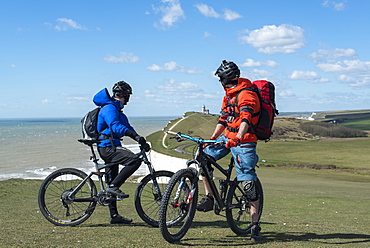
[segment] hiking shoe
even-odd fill
[[[214,204],[214,200],[212,196],[208,195],[205,195],[197,204],[197,208],[195,208],[199,211],[207,212],[208,211],[213,210]]]
[[[126,218],[118,214],[110,218],[110,224],[129,224],[134,220],[127,218]]]
[[[118,198],[128,198],[129,196],[130,195],[126,194],[123,192],[117,187],[107,187],[106,192],[111,194],[117,197]]]
[[[253,241],[257,241],[261,240],[261,233],[260,235],[261,227],[258,225],[254,225],[251,229],[251,240]]]

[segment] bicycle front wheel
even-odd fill
[[[41,212],[46,219],[55,225],[62,226],[72,226],[80,224],[89,218],[93,212],[97,203],[95,197],[97,193],[96,187],[94,183],[90,178],[83,184],[80,183],[88,176],[83,172],[77,169],[69,168],[64,168],[51,173],[41,184],[38,194],[38,204]],[[76,192],[75,196],[70,193],[78,186],[82,187]]]
[[[234,233],[238,235],[243,235],[251,233],[251,217],[250,213],[251,209],[251,203],[247,201],[244,192],[241,182],[234,181],[230,187],[226,202],[227,209],[226,210],[226,216],[228,224],[231,229]],[[257,179],[256,184],[257,191],[259,195],[258,206],[257,205],[258,222],[260,219],[262,214],[263,206],[264,199],[262,186],[260,181],[261,180]]]
[[[171,243],[178,241],[186,234],[192,223],[195,213],[198,196],[198,178],[192,168],[182,169],[174,174],[167,186],[161,204],[159,218],[159,227],[162,235],[165,240]]]
[[[159,211],[164,192],[167,185],[170,179],[174,173],[169,171],[158,171],[153,174],[149,174],[142,179],[136,190],[134,199],[136,211],[143,221],[150,225],[154,227],[158,227],[158,219]]]

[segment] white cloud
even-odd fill
[[[298,80],[310,80],[319,78],[318,74],[316,72],[312,71],[300,71],[296,70],[294,71],[293,71],[290,77],[291,79]]]
[[[224,10],[224,15],[223,15],[225,20],[230,21],[243,17],[240,14],[234,11],[227,9]]]
[[[276,62],[271,60],[263,61],[256,61],[250,58],[245,60],[247,61],[239,65],[242,67],[259,67],[263,66],[272,67],[277,67],[279,64]]]
[[[322,63],[317,65],[319,68],[325,72],[340,73],[344,74],[347,73],[363,74],[368,75],[370,74],[370,61],[350,60],[344,60],[342,61],[338,61],[334,63]]]
[[[207,93],[201,88],[196,84],[189,82],[180,83],[173,79],[171,79],[158,86],[153,90],[148,90],[144,93],[146,97],[157,98],[164,102],[174,102],[176,99],[176,102],[183,102],[183,99],[192,99],[196,98],[201,99],[208,98],[215,98],[212,94]]]
[[[321,83],[327,83],[331,81],[327,78],[316,78],[318,79],[314,79],[309,82],[314,83],[320,84]]]
[[[179,0],[162,0],[162,3],[164,3],[164,5],[157,7],[153,6],[153,10],[157,13],[161,13],[162,17],[159,23],[160,24],[156,23],[154,25],[156,28],[165,30],[170,27],[174,26],[174,23],[185,17],[184,11],[182,9]]]
[[[203,72],[201,71],[196,69],[188,68],[177,63],[178,62],[171,61],[167,63],[166,63],[162,66],[155,64],[152,65],[146,68],[152,71],[171,71],[182,72],[190,74],[195,74]]]
[[[330,80],[326,78],[321,78],[319,74],[317,72],[311,71],[300,71],[297,70],[293,71],[290,77],[291,79],[296,80],[306,80],[312,83],[325,83],[330,82]]]
[[[340,11],[345,9],[345,3],[348,1],[333,1],[325,0],[322,4],[323,7],[332,8],[337,11]]]
[[[346,58],[356,58],[357,56],[357,54],[354,49],[349,48],[349,49],[336,48],[334,49],[329,50],[319,49],[318,51],[311,54],[309,56],[315,60],[322,60],[331,61]]]
[[[356,78],[345,75],[340,75],[337,77],[338,81],[349,83],[355,82],[356,80]]]
[[[221,18],[228,21],[232,21],[234,20],[242,17],[240,14],[232,10],[228,9],[224,9],[222,15],[215,11],[214,8],[206,4],[197,4],[195,5],[194,5],[198,10],[200,13],[206,17],[219,18]]]
[[[280,92],[278,95],[283,98],[292,98],[296,96],[292,91],[287,90],[287,91]]]
[[[86,30],[86,28],[82,26],[73,20],[72,19],[62,18],[58,18],[57,21],[59,24],[55,26],[55,29],[59,31],[65,31],[69,29],[75,29],[82,30]]]
[[[363,88],[369,88],[370,86],[370,76],[360,77],[353,77],[346,75],[339,75],[337,78],[338,81],[344,83],[348,84],[350,87]]]
[[[254,69],[252,70],[247,72],[243,71],[241,73],[243,78],[244,77],[250,79],[252,81],[262,79],[264,79],[268,80],[269,77],[273,77],[274,75],[274,74],[266,70],[262,70]]]
[[[220,16],[214,9],[206,4],[196,4],[195,6],[201,14],[202,14],[207,17],[210,17],[219,18]]]
[[[139,57],[131,53],[121,52],[116,56],[110,55],[106,56],[108,57],[102,58],[106,61],[110,63],[135,63],[139,61]]]
[[[257,29],[252,31],[246,30],[247,35],[239,37],[239,41],[242,43],[247,43],[256,48],[258,48],[258,52],[269,54],[280,53],[294,53],[297,49],[305,47],[305,39],[303,34],[304,30],[300,27],[286,24],[283,24],[279,26],[271,25],[267,25],[260,29]]]

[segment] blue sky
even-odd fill
[[[238,64],[243,76],[251,80],[268,79],[276,85],[276,100],[279,112],[370,109],[370,50],[368,44],[370,36],[369,0],[312,0],[308,1],[286,0],[262,0],[258,1],[242,0],[221,1],[201,0],[140,0],[134,1],[114,0],[106,1],[88,0],[41,1],[0,0],[0,118],[47,117],[80,117],[93,107],[92,96],[106,86],[110,90],[115,81],[124,80],[132,85],[134,93],[124,111],[130,116],[180,116],[187,111],[200,111],[203,104],[213,113],[219,113],[223,89],[213,74],[223,59],[230,60]]]

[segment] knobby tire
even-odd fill
[[[198,197],[198,178],[194,169],[189,168],[183,169],[175,173],[168,184],[161,204],[159,216],[159,228],[162,235],[165,240],[171,243],[178,241],[183,237],[184,237],[191,225],[195,214]]]
[[[141,219],[148,224],[154,227],[159,227],[158,220],[159,211],[165,189],[170,179],[174,173],[169,171],[156,171],[153,175],[149,174],[142,179],[137,188],[135,193],[135,197],[134,201],[136,210]],[[153,182],[153,178],[157,181],[159,188],[159,193],[157,190]]]
[[[75,189],[87,176],[85,172],[72,168],[65,168],[56,171],[47,176],[41,185],[38,194],[38,205],[43,216],[50,222],[55,225],[62,226],[74,226],[80,224],[88,219],[93,212],[97,203],[95,198],[97,193],[96,187],[94,183],[90,178],[76,194],[73,199],[67,197],[68,193]]]
[[[234,181],[231,185],[228,194],[226,201],[226,216],[228,224],[231,229],[235,234],[240,235],[245,235],[251,233],[251,223],[250,208],[249,204],[244,195],[244,191],[241,182]],[[257,179],[256,184],[257,190],[259,193],[259,204],[257,212],[258,212],[258,222],[260,219],[262,214],[264,198],[263,191],[261,183],[259,179]]]

